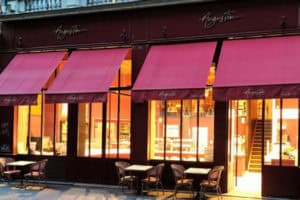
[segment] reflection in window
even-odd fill
[[[299,126],[298,128],[299,120],[299,99],[269,99],[265,101],[265,135],[264,139],[266,144],[265,163],[267,165],[295,166],[297,165],[298,161],[298,134]]]
[[[79,107],[78,112],[78,144],[77,155],[83,157],[101,157],[102,155],[102,111],[102,103],[80,103],[78,107]]]
[[[205,100],[178,100],[156,101],[151,101],[149,104],[149,148],[148,146],[150,159],[182,160],[187,161],[213,161],[213,145],[214,123],[214,104],[210,93]]]
[[[39,95],[38,98],[37,105],[15,106],[15,113],[14,115],[16,122],[15,121],[14,131],[16,135],[17,146],[17,150],[16,150],[18,154],[27,154],[29,153],[35,155],[66,155],[67,137],[67,122],[68,108],[67,104],[43,104],[42,95]]]

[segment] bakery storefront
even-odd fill
[[[299,198],[300,177],[299,158],[299,105],[300,91],[299,66],[300,38],[298,32],[299,9],[297,1],[275,1],[271,4],[264,2],[221,3],[200,1],[181,5],[148,6],[133,7],[139,3],[128,3],[133,9],[102,10],[101,6],[91,13],[68,13],[39,18],[29,13],[23,16],[1,16],[2,24],[0,56],[0,142],[0,156],[12,156],[18,159],[36,160],[48,157],[47,176],[49,180],[106,184],[117,184],[117,174],[114,164],[116,160],[125,160],[132,163],[153,164],[164,162],[163,181],[165,188],[173,189],[174,185],[170,164],[179,163],[187,167],[211,167],[224,164],[225,168],[221,181],[223,193],[237,190],[242,193],[249,189],[256,194],[266,196],[294,197]]]

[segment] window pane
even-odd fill
[[[214,132],[214,102],[212,96],[212,90],[207,90],[206,93],[206,98],[200,100],[199,109],[199,121],[198,152],[198,157],[199,161],[213,161]]]
[[[30,145],[30,154],[39,155],[40,155],[42,146],[41,131],[41,126],[42,102],[42,95],[38,95],[37,105],[31,105],[30,108]]]
[[[281,154],[282,161],[282,165],[285,166],[297,166],[298,160],[298,128],[299,112],[298,107],[299,107],[298,103],[298,99],[283,99],[282,118],[282,143],[281,148],[282,156]]]
[[[130,60],[124,60],[122,63],[120,70],[121,70],[121,87],[127,87],[131,86],[131,81],[132,61]]]
[[[90,108],[89,104],[85,103],[80,103],[78,106],[78,137],[77,154],[78,156],[87,157],[90,155],[89,148],[89,118]]]
[[[116,158],[117,156],[117,144],[118,146],[117,139],[117,133],[118,113],[118,95],[115,93],[110,93],[108,94],[107,109],[107,113],[106,132],[106,157],[109,158]]]
[[[182,160],[191,161],[196,161],[196,157],[197,151],[196,153],[197,147],[196,149],[197,143],[197,100],[185,100],[183,101],[182,120]]]
[[[101,157],[102,155],[102,103],[92,103],[91,123],[91,146],[91,157]]]
[[[67,155],[67,148],[68,122],[68,104],[64,103],[60,104],[56,104],[56,114],[55,133],[55,147],[56,155],[63,156]]]
[[[280,115],[281,111],[280,106],[280,99],[269,99],[265,100],[265,111],[264,132],[265,151],[264,164],[267,165],[280,165],[279,161],[280,157],[279,153],[280,147]]]
[[[54,114],[55,110],[54,108],[54,104],[44,104],[44,112],[45,116],[44,127],[44,131],[42,141],[42,154],[45,155],[54,155],[53,148],[54,127]]]
[[[130,91],[122,91],[120,95],[120,118],[119,137],[119,158],[125,158],[129,159],[130,157],[130,138],[131,134],[130,133],[131,109],[131,102]]]
[[[15,107],[16,111],[16,115],[15,118],[17,121],[16,126],[14,129],[17,136],[17,153],[20,154],[26,154],[28,153],[27,148],[27,144],[28,128],[28,126],[29,106],[17,106]]]
[[[164,101],[151,101],[149,105],[150,105],[149,120],[150,118],[149,125],[149,139],[150,143],[149,145],[150,159],[155,159],[162,160],[164,157],[164,136],[165,138],[164,130],[165,110]]]
[[[167,111],[166,122],[167,120],[166,127],[166,159],[169,160],[179,160],[180,158],[180,150],[181,146],[180,137],[180,125],[181,105],[181,101],[179,100],[169,100],[171,101],[167,101]]]

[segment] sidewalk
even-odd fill
[[[49,184],[47,188],[42,189],[38,187],[29,187],[25,190],[14,187],[14,183],[8,185],[5,183],[0,183],[0,200],[173,200],[173,195],[172,191],[167,191],[163,194],[160,192],[150,192],[149,195],[137,196],[133,194],[123,193],[119,187],[113,186],[94,185],[82,184]],[[253,200],[264,199],[262,198],[255,198],[239,197],[235,197],[225,194],[221,200]],[[177,200],[191,199],[191,194],[187,193],[177,193]],[[214,196],[210,196],[208,200],[217,200],[218,198]]]

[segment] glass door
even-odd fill
[[[243,195],[243,193],[249,194],[249,192],[260,195],[261,181],[261,163],[262,141],[262,126],[261,113],[262,109],[261,100],[235,100],[229,102],[229,106],[228,139],[229,142],[228,147],[228,190],[231,191],[238,192],[239,195]]]

